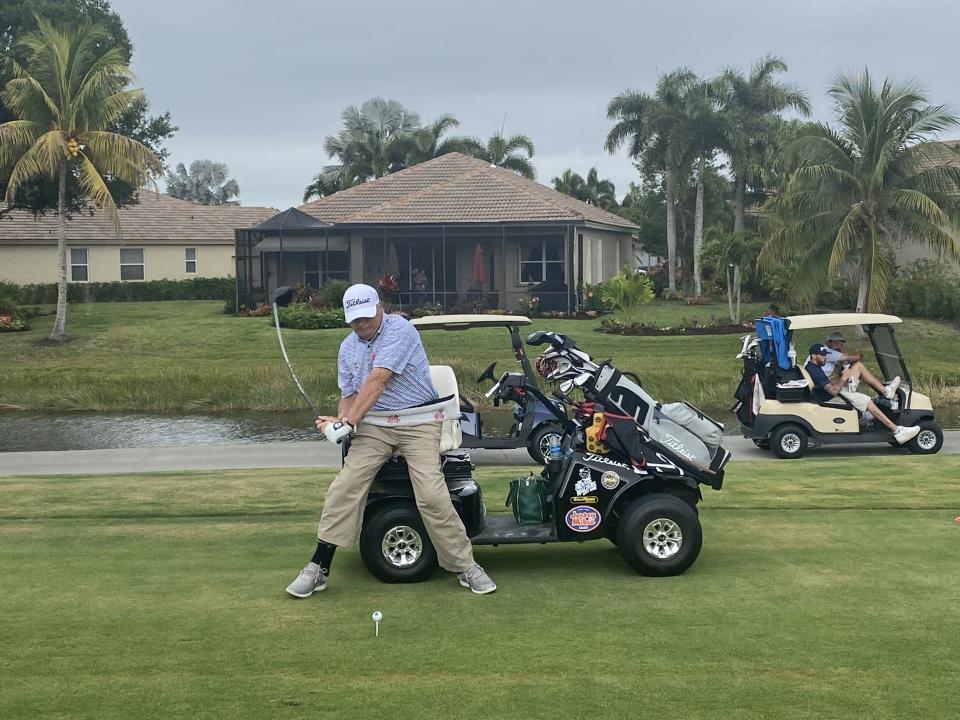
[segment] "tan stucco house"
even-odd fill
[[[231,206],[202,206],[143,189],[139,194],[139,203],[119,209],[122,237],[118,237],[111,221],[101,212],[76,214],[67,221],[68,282],[130,281],[232,276],[234,271],[234,228],[265,220],[277,211],[272,208]],[[21,284],[57,282],[57,217],[55,212],[36,217],[26,210],[14,210],[0,217],[0,280]]]
[[[622,265],[636,263],[635,226],[627,220],[478,159],[459,153],[451,153],[297,207],[284,222],[279,216],[261,226],[238,229],[236,254],[239,303],[248,305],[265,300],[269,292],[278,286],[304,283],[317,289],[332,278],[377,285],[383,274],[396,277],[398,288],[390,300],[403,306],[434,302],[447,308],[469,305],[516,310],[520,301],[538,296],[544,309],[571,310],[577,303],[576,289],[583,283],[596,283],[615,275]]]

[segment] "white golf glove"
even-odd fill
[[[326,439],[331,442],[337,444],[341,444],[342,440],[352,434],[355,428],[343,419],[327,424],[323,432]]]

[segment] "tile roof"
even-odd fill
[[[247,207],[231,205],[205,206],[177,199],[155,191],[140,190],[138,204],[124,207],[119,210],[122,238],[118,238],[112,223],[102,211],[78,213],[67,221],[67,242],[107,244],[142,242],[216,244],[234,244],[234,228],[251,226],[276,214],[276,208]],[[14,210],[0,217],[0,244],[36,244],[55,243],[57,239],[57,215],[53,211],[36,218],[27,210]]]
[[[459,153],[450,153],[406,169],[302,205],[299,209],[321,220],[338,224],[411,224],[555,221],[591,221],[631,231],[637,227],[623,218],[476,158]]]
[[[947,165],[960,169],[960,140],[947,140],[927,142],[914,146],[914,151],[917,156],[915,160],[915,167],[918,173],[938,166]]]

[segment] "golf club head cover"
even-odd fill
[[[347,422],[343,420],[339,420],[335,422],[327,424],[323,432],[326,439],[331,442],[336,444],[340,444],[344,438],[348,437],[353,432],[354,428]]]

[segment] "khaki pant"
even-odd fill
[[[472,548],[464,527],[452,504],[439,463],[440,422],[401,427],[382,427],[361,423],[352,441],[342,469],[328,489],[318,529],[318,540],[338,546],[352,546],[359,537],[367,495],[376,474],[385,461],[396,451],[406,459],[417,505],[429,536],[437,552],[440,567],[453,572],[463,572],[474,564]]]

